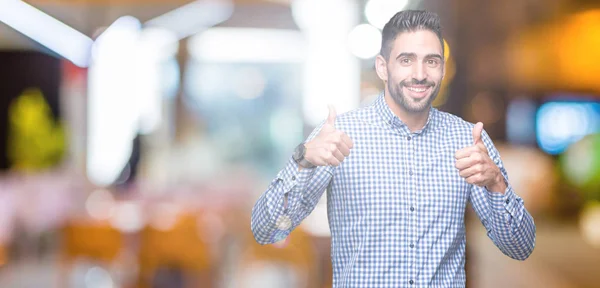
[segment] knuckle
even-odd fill
[[[332,144],[329,146],[329,150],[332,152],[333,152],[337,149],[337,145],[336,144]]]
[[[475,166],[475,171],[479,173],[483,171],[483,165],[479,164]]]

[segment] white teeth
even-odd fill
[[[427,89],[425,88],[420,88],[408,87],[407,86],[408,90],[415,92],[423,92]]]

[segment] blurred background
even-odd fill
[[[339,113],[367,105],[383,89],[374,69],[374,57],[380,49],[381,29],[393,14],[402,9],[428,9],[441,15],[446,44],[447,74],[435,106],[472,122],[481,121],[499,149],[513,185],[537,223],[537,244],[533,255],[525,262],[512,261],[495,248],[469,207],[468,212],[467,287],[600,287],[600,77],[600,3],[596,0],[513,0],[495,1],[457,0],[62,0],[0,0],[0,287],[331,287],[330,239],[325,200],[285,241],[263,247],[254,242],[249,228],[251,208],[299,143],[327,114],[327,104],[334,103]]]

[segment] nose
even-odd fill
[[[426,69],[422,66],[424,65],[414,65],[413,68],[413,75],[412,75],[415,80],[421,81],[426,79],[427,77]]]

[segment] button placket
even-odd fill
[[[417,230],[417,216],[415,211],[417,195],[417,184],[416,186],[417,176],[416,170],[417,154],[416,139],[409,134],[406,137],[406,141],[408,149],[409,162],[408,179],[409,198],[407,210],[409,214],[408,217],[410,225],[409,234],[407,238],[410,248],[407,252],[409,259],[409,275],[413,275],[413,271],[416,264],[416,252],[414,248],[414,243],[416,239],[418,231]]]

